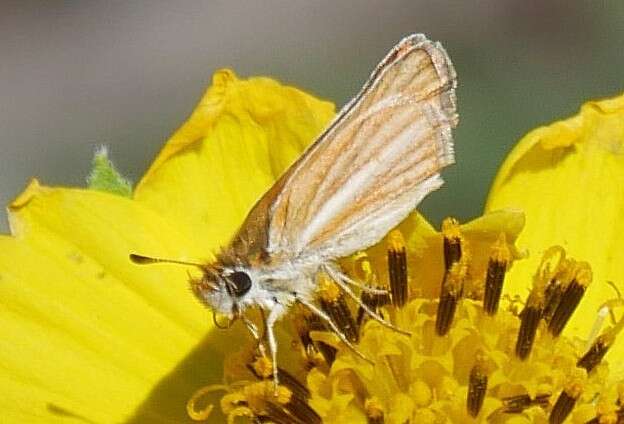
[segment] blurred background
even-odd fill
[[[437,224],[447,214],[467,219],[481,213],[489,186],[501,161],[519,138],[533,127],[573,114],[584,100],[618,94],[624,90],[624,1],[513,1],[485,0],[477,2],[324,0],[212,1],[12,1],[0,0],[0,203],[5,205],[22,190],[31,175],[48,185],[84,186],[95,147],[106,144],[118,169],[136,183],[169,135],[184,121],[203,92],[215,68],[233,67],[240,76],[269,75],[343,105],[360,87],[374,66],[399,39],[412,32],[423,32],[446,47],[458,72],[460,125],[456,133],[457,165],[445,172],[446,186],[428,198],[420,209]],[[0,232],[8,231],[5,212],[1,212]]]

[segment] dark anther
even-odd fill
[[[298,379],[284,369],[278,367],[278,378],[280,385],[286,386],[292,393],[296,397],[306,400],[310,398],[310,393],[307,387],[300,383]],[[272,378],[272,372],[264,373],[268,375],[261,375],[255,368],[253,364],[247,364],[247,368],[258,380],[266,380]]]
[[[572,280],[561,295],[561,298],[550,320],[548,327],[549,331],[553,336],[557,337],[561,332],[570,318],[572,314],[580,302],[584,294],[586,286],[578,283],[576,280]]]
[[[285,391],[286,397],[278,396],[271,384],[269,391],[265,395],[265,404],[263,409],[256,418],[258,422],[269,422],[277,424],[321,424],[322,421],[319,415],[308,405],[309,391],[291,375],[284,370],[278,369],[278,376],[280,380],[280,388]],[[253,364],[247,364],[250,371],[258,378],[262,380],[268,380],[265,375],[269,371],[262,362],[262,357]],[[259,370],[256,368],[260,368],[261,375],[258,374]]]
[[[484,311],[489,315],[493,315],[497,312],[504,282],[504,280],[508,265],[511,259],[511,254],[507,244],[505,233],[501,233],[498,239],[492,247],[487,269],[484,293]]]
[[[315,315],[310,315],[305,318],[306,328],[300,329],[299,336],[306,351],[319,351],[328,365],[331,366],[336,358],[337,349],[332,346],[321,341],[313,341],[310,335],[310,331],[325,331],[326,329],[320,319]]]
[[[490,258],[486,276],[484,300],[484,309],[487,314],[492,315],[496,314],[498,308],[501,295],[507,266],[507,262],[500,262]]]
[[[266,423],[281,424],[306,424],[304,422],[295,417],[294,417],[283,408],[282,405],[276,404],[272,402],[267,402],[265,406],[265,410],[263,414],[258,417]]]
[[[559,424],[563,423],[573,409],[575,405],[577,398],[570,395],[565,391],[566,390],[562,391],[555,404],[549,416],[549,424]]]
[[[388,267],[392,304],[397,307],[403,307],[407,301],[408,292],[407,258],[405,244],[402,234],[398,231],[394,231],[389,235],[388,256]]]
[[[457,304],[460,299],[463,286],[463,282],[466,275],[467,268],[464,263],[461,261],[452,265],[449,271],[447,271],[443,281],[436,317],[436,333],[440,336],[445,335],[449,330],[453,321],[457,306]]]
[[[578,367],[583,368],[589,373],[599,364],[605,355],[608,351],[611,345],[609,341],[613,339],[607,335],[603,335],[598,337],[585,354],[585,355],[578,360],[577,365]]]
[[[325,275],[321,275],[318,280],[319,284],[319,299],[321,307],[345,336],[350,341],[354,343],[358,341],[359,337],[359,330],[345,299],[345,295],[335,283]]]
[[[549,400],[552,394],[539,394],[532,398],[527,394],[504,398],[503,399],[503,412],[511,414],[519,414],[529,407],[538,406],[542,408],[547,408],[549,405]]]
[[[436,333],[440,336],[445,335],[449,330],[452,324],[457,305],[458,299],[457,293],[451,292],[446,292],[441,295],[437,311],[436,322]]]
[[[321,296],[320,303],[323,310],[330,316],[332,320],[342,332],[348,340],[354,343],[358,342],[359,336],[358,327],[346,302],[344,295],[341,292],[340,296],[333,300],[327,300]]]
[[[520,315],[521,321],[515,348],[516,355],[519,359],[523,360],[527,358],[531,352],[534,341],[542,313],[542,309],[529,303],[523,310]]]
[[[367,416],[367,424],[384,424],[385,422],[384,416],[385,415],[381,414],[377,416]]]
[[[467,401],[467,411],[473,418],[477,417],[482,407],[486,394],[488,382],[488,377],[480,364],[475,364],[472,369],[470,374]]]
[[[320,416],[307,404],[307,399],[297,396],[294,392],[288,403],[287,402],[283,407],[289,412],[292,417],[297,419],[289,422],[303,423],[306,424],[321,424],[322,420]]]
[[[371,310],[377,313],[380,307],[387,305],[390,301],[389,293],[376,293],[364,290],[363,290],[361,294],[361,302],[365,305]],[[368,315],[364,309],[360,306],[357,312],[356,323],[358,327],[362,326],[364,320]],[[381,289],[380,287],[376,287],[377,289]]]
[[[373,397],[366,400],[364,404],[364,410],[367,420],[367,424],[384,424],[385,422],[384,412],[381,404],[378,399]]]
[[[328,366],[332,365],[336,358],[337,353],[337,349],[330,345],[326,343],[320,341],[316,343],[316,346],[323,357]]]
[[[555,312],[561,300],[562,295],[564,290],[564,285],[558,278],[554,278],[549,281],[544,290],[544,308],[542,316],[546,323],[550,323]]]

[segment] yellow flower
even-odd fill
[[[362,301],[413,335],[402,335],[353,310],[325,276],[320,280],[319,301],[367,359],[349,350],[304,312],[295,307],[280,334],[280,388],[276,391],[270,382],[271,364],[257,356],[250,339],[239,326],[225,333],[212,328],[208,314],[189,293],[187,268],[175,265],[135,266],[128,259],[129,252],[194,261],[211,259],[214,252],[228,241],[252,205],[334,115],[333,105],[265,78],[238,80],[231,71],[219,71],[190,119],[171,138],[129,198],[101,191],[44,187],[35,181],[9,206],[12,235],[0,237],[3,253],[0,257],[0,348],[3,422],[188,422],[191,418],[221,422],[239,417],[258,417],[276,422],[431,422],[478,420],[546,420],[551,409],[561,416],[568,404],[576,405],[575,420],[617,415],[617,387],[603,384],[609,370],[605,362],[579,368],[576,360],[586,346],[573,336],[586,337],[599,305],[618,296],[605,289],[607,278],[621,284],[617,270],[616,231],[606,221],[618,210],[610,186],[603,186],[597,209],[588,208],[592,191],[602,180],[620,176],[618,141],[622,142],[622,118],[602,119],[602,115],[616,114],[622,99],[588,106],[597,113],[587,125],[583,114],[557,131],[568,136],[538,137],[529,147],[510,157],[514,164],[503,166],[483,217],[462,225],[447,219],[440,233],[415,213],[377,246],[341,262],[346,271],[369,284],[390,287],[391,296],[363,293]],[[588,303],[592,319],[586,326],[576,315],[556,340],[543,324],[521,334],[533,314],[518,311],[544,303],[542,293],[553,275],[571,286],[591,280],[590,267],[581,261],[589,261],[594,280],[575,315]],[[524,175],[562,182],[549,197],[543,184],[537,212],[520,196],[529,183]],[[583,193],[583,202],[576,204],[563,195],[582,186],[563,180],[578,178],[581,165],[593,181]],[[500,297],[501,284],[508,268],[505,285],[525,299],[531,286],[533,296],[523,305],[511,296]],[[584,246],[582,235],[602,224],[601,245]],[[518,205],[527,211],[527,231],[521,233],[525,214],[505,207]],[[532,148],[543,140],[540,148],[558,154],[547,158]],[[585,210],[593,211],[591,228],[581,213]],[[602,395],[596,407],[590,403],[597,392]],[[518,356],[530,341],[525,361]],[[577,221],[559,227],[566,217]],[[516,246],[529,249],[529,259]],[[561,203],[566,210],[553,213]]]

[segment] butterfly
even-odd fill
[[[203,275],[190,281],[193,294],[211,310],[232,320],[241,318],[264,351],[265,338],[273,365],[273,379],[277,385],[277,342],[274,331],[275,324],[296,302],[310,310],[348,346],[357,350],[334,322],[315,302],[315,292],[321,272],[328,276],[370,316],[387,326],[401,332],[360,301],[352,289],[373,290],[352,279],[339,268],[337,260],[374,245],[411,213],[425,196],[442,185],[440,170],[454,162],[452,130],[458,123],[455,94],[456,75],[449,57],[443,47],[420,33],[403,38],[377,66],[359,93],[345,105],[321,135],[255,204],[231,242],[218,253],[214,262],[206,264],[190,264],[199,266]],[[262,335],[245,313],[249,308],[259,308],[262,313],[265,331]],[[171,262],[189,264],[182,261],[153,258],[131,253],[131,259],[137,263]]]

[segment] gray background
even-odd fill
[[[20,192],[31,175],[50,185],[83,185],[96,146],[107,143],[118,168],[136,182],[169,135],[189,114],[217,67],[231,66],[242,76],[265,74],[298,86],[342,105],[358,89],[372,68],[394,43],[410,32],[423,32],[444,44],[456,65],[460,84],[458,92],[461,122],[456,134],[458,164],[445,173],[447,186],[426,200],[422,209],[435,223],[448,214],[466,219],[479,213],[498,165],[519,137],[534,126],[574,113],[583,100],[617,94],[624,89],[624,1],[481,1],[477,2],[403,1],[145,1],[39,1],[0,1],[0,203],[5,204]],[[5,214],[1,216],[0,230],[7,231]]]

